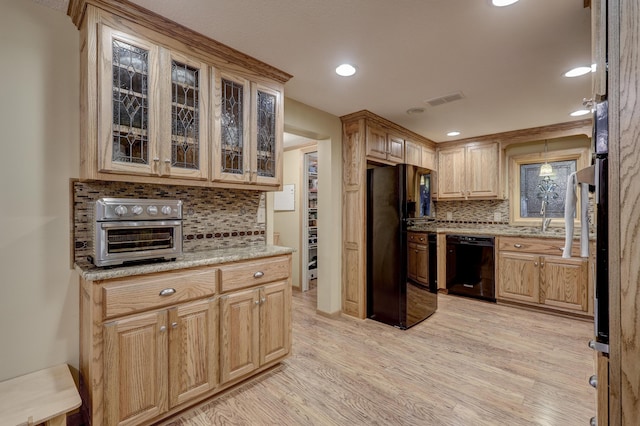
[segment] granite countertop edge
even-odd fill
[[[561,231],[549,231],[545,232],[524,230],[516,228],[506,229],[469,228],[465,228],[445,227],[429,225],[417,225],[406,228],[410,232],[432,232],[444,234],[463,235],[494,236],[525,237],[533,238],[556,239],[565,239],[565,233]],[[589,240],[593,242],[596,238],[595,234],[589,234]],[[580,240],[580,235],[574,235],[573,240]]]
[[[247,260],[269,257],[293,253],[294,249],[289,247],[268,245],[264,246],[219,249],[184,253],[183,256],[174,261],[109,267],[98,267],[85,260],[80,260],[74,263],[74,268],[82,278],[88,281],[97,281],[139,275],[198,267]]]

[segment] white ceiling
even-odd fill
[[[569,113],[582,107],[582,99],[591,96],[591,75],[570,79],[561,75],[575,66],[591,64],[590,9],[583,7],[583,0],[521,0],[512,6],[497,8],[485,0],[131,0],[134,2],[293,75],[285,87],[285,96],[338,116],[366,109],[437,142],[585,119],[569,117]],[[466,96],[461,100],[434,108],[423,101],[460,91]],[[355,63],[359,71],[353,78],[338,77],[333,70],[342,62]],[[406,109],[424,107],[424,113],[408,115]],[[454,138],[445,136],[451,130],[461,130],[461,135]]]

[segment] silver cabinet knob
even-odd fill
[[[167,289],[163,289],[159,294],[159,296],[167,296],[172,295],[176,293],[176,290],[173,288],[165,288]]]
[[[261,303],[265,303],[266,302],[266,298],[264,297],[262,297],[260,301]]]
[[[514,244],[514,247],[516,248],[520,248],[523,246],[520,244]]]
[[[261,271],[259,271],[254,273],[254,278],[260,278],[264,276],[264,273]]]
[[[592,417],[590,420],[590,426],[597,426],[597,421],[595,417]]]
[[[176,322],[172,322],[171,325],[172,328],[174,329],[178,327],[178,323]]]
[[[259,305],[260,304],[260,300],[256,300],[254,303],[256,304],[254,305]]]
[[[597,375],[592,375],[589,379],[589,383],[592,387],[597,388]]]
[[[159,331],[161,332],[165,332],[167,328],[167,327],[163,325],[163,326],[160,327]]]

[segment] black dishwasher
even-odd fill
[[[495,302],[495,268],[494,237],[484,236],[452,235],[446,235],[447,246],[446,253],[446,286],[448,293],[482,299]]]

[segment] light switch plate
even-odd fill
[[[494,222],[500,222],[502,221],[501,214],[500,212],[494,212]]]

